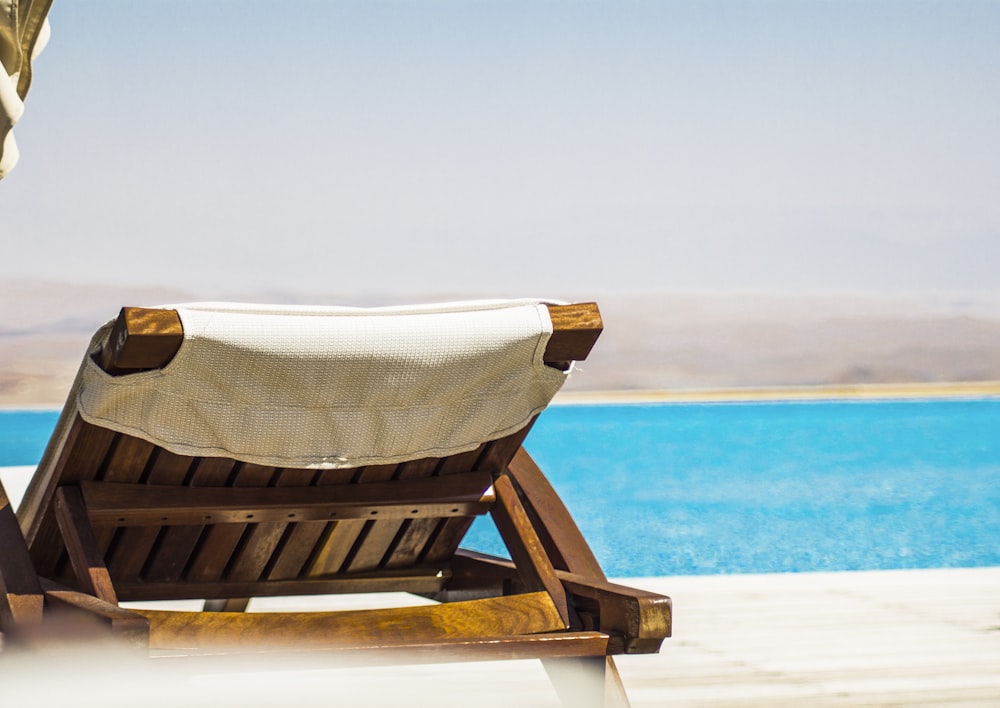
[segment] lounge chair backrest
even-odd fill
[[[180,454],[141,437],[93,424],[69,409],[19,512],[38,573],[75,586],[72,567],[107,566],[106,600],[248,597],[292,594],[404,590],[435,593],[448,582],[449,562],[474,518],[489,511],[496,500],[492,479],[509,465],[531,425],[457,454],[343,468],[313,468],[269,465],[230,457]],[[93,358],[107,370],[120,374],[163,367],[178,351],[183,326],[170,310],[125,309]],[[549,306],[554,328],[543,357],[546,366],[564,370],[571,360],[585,357],[601,329],[595,305]],[[80,515],[86,515],[100,559],[69,558],[86,550],[66,547],[59,523],[69,529]]]

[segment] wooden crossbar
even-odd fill
[[[199,525],[235,523],[323,521],[349,519],[397,519],[438,518],[486,514],[495,500],[491,475],[484,471],[441,477],[319,487],[181,487],[84,481],[80,485],[91,521],[98,525],[131,526]]]
[[[199,581],[180,580],[167,582],[147,581],[116,581],[115,587],[120,599],[124,601],[158,600],[167,597],[174,599],[223,599],[241,597],[262,597],[320,595],[385,592],[409,592],[415,594],[433,594],[440,591],[452,576],[449,571],[431,567],[417,567],[399,571],[385,570],[369,573],[346,573],[330,577],[302,578],[291,580],[229,581],[225,580]]]
[[[609,635],[594,631],[579,631],[542,634],[526,636],[491,637],[486,639],[452,639],[421,643],[416,642],[400,645],[374,643],[366,645],[341,648],[351,655],[340,660],[349,664],[366,665],[390,663],[397,664],[413,664],[455,661],[461,662],[530,659],[543,658],[547,659],[589,657],[598,657],[604,660],[608,651]]]
[[[382,643],[399,645],[449,639],[476,639],[542,633],[564,629],[564,624],[549,595],[543,592],[456,603],[387,609],[299,613],[289,612],[259,613],[155,611],[139,609],[133,610],[150,620],[150,648],[237,648],[243,646],[264,646],[308,649],[365,646]]]
[[[608,635],[595,631],[577,631],[472,639],[446,639],[422,642],[414,641],[403,644],[376,642],[354,646],[322,647],[322,653],[336,657],[337,667],[428,664],[429,663],[546,659],[589,657],[607,658]],[[229,661],[230,653],[223,650],[181,650],[167,651],[160,649],[157,662],[188,661],[190,656],[197,655],[199,662],[206,666],[215,661]],[[268,664],[274,666],[287,666],[292,670],[300,668],[300,653],[293,649],[261,646],[240,652],[267,656]],[[629,705],[621,703],[610,703],[617,708]]]

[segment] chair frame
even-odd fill
[[[83,421],[70,400],[16,517],[0,485],[0,628],[14,645],[45,634],[46,617],[70,618],[88,634],[107,633],[140,647],[214,651],[236,647],[258,651],[316,650],[344,654],[369,663],[541,658],[566,705],[628,705],[612,655],[656,652],[671,629],[671,603],[667,597],[610,583],[565,506],[521,444],[532,426],[463,454],[352,470],[275,470],[222,458],[187,458]],[[161,367],[170,361],[183,341],[183,328],[175,311],[123,308],[96,362],[115,376]],[[306,613],[244,613],[252,596],[404,591],[436,599],[440,604],[392,609]],[[604,326],[595,303],[549,307],[554,330],[545,352],[545,364],[564,370],[587,356]],[[474,516],[490,513],[512,559],[508,560],[457,548]],[[123,609],[118,601],[204,598],[203,612]]]

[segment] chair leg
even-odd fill
[[[244,612],[248,606],[250,598],[229,598],[227,599],[213,599],[205,600],[204,604],[203,611],[208,612]]]
[[[39,624],[42,619],[44,596],[16,517],[3,487],[0,482],[0,633],[16,633],[19,629]]]
[[[613,657],[609,656],[606,659],[605,701],[608,708],[630,708],[630,704],[615,662]]]
[[[612,657],[584,657],[543,659],[542,663],[563,705],[567,708],[629,708],[629,703]]]

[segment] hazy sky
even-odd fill
[[[51,42],[36,64],[34,85],[16,132],[22,162],[0,185],[0,279],[20,276],[113,284],[178,285],[205,297],[243,290],[310,290],[347,293],[441,291],[476,294],[558,294],[619,289],[1000,289],[1000,2],[488,2],[484,0],[384,2],[130,2],[54,0]]]

